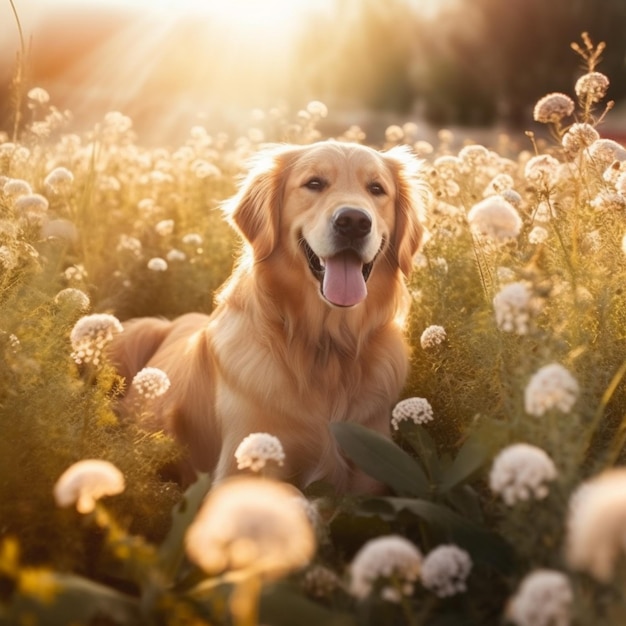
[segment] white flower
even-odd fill
[[[92,314],[79,319],[74,326],[70,334],[70,339],[73,350],[72,357],[77,364],[91,363],[95,366],[99,365],[103,350],[116,334],[123,331],[122,325],[115,316],[108,314]]]
[[[609,79],[603,74],[599,72],[589,72],[578,79],[575,85],[575,90],[576,94],[580,99],[589,101],[591,103],[597,103],[605,96],[609,86]]]
[[[173,219],[165,219],[158,222],[155,226],[155,230],[160,236],[164,237],[168,236],[172,234],[174,230],[175,223]]]
[[[451,596],[467,590],[466,581],[472,567],[472,562],[469,553],[455,545],[442,545],[429,552],[422,562],[421,579],[423,585],[440,597]]]
[[[525,390],[525,409],[527,413],[539,417],[549,410],[555,408],[564,413],[568,413],[575,403],[579,392],[579,387],[577,381],[566,368],[559,364],[553,363],[542,367],[534,374]]]
[[[506,613],[509,620],[520,626],[569,626],[571,619],[571,608],[573,601],[573,592],[567,576],[558,571],[545,569],[538,569],[526,576],[522,581],[516,593],[509,602]]]
[[[79,289],[69,287],[62,290],[57,293],[54,299],[54,303],[59,306],[64,306],[75,309],[78,311],[87,311],[90,306],[90,300],[89,296]]]
[[[135,256],[140,257],[142,250],[142,244],[140,240],[135,237],[124,234],[121,234],[116,249],[119,252],[123,252],[127,251]]]
[[[514,282],[506,285],[499,291],[493,299],[496,321],[499,329],[504,331],[523,335],[527,334],[530,317],[531,301],[531,293],[524,282]]]
[[[572,153],[578,152],[590,146],[601,137],[595,128],[589,124],[583,123],[574,123],[568,130],[562,138],[562,144],[565,149]]]
[[[350,566],[350,593],[356,597],[362,599],[368,597],[373,590],[377,582],[384,582],[380,594],[389,601],[399,601],[402,595],[408,596],[413,594],[415,580],[419,577],[422,559],[421,553],[417,547],[405,538],[397,535],[390,535],[373,539],[364,544],[356,554]]]
[[[531,498],[542,499],[548,495],[549,491],[546,483],[553,480],[557,477],[557,470],[551,458],[541,448],[520,442],[507,447],[500,451],[493,462],[489,477],[489,482],[492,492],[500,495],[508,506],[512,506],[519,501],[525,501]]]
[[[308,564],[313,556],[315,549],[314,533],[302,506],[296,501],[296,489],[283,483],[263,478],[245,477],[236,477],[217,484],[209,493],[199,512],[186,533],[186,550],[188,557],[208,574],[216,574],[228,569],[245,570],[262,574],[268,578],[276,578]]]
[[[423,350],[431,350],[436,348],[446,341],[447,336],[444,327],[437,325],[429,325],[423,332],[420,338],[420,343]]]
[[[57,481],[54,487],[54,497],[57,505],[61,507],[67,507],[75,504],[77,511],[84,514],[93,511],[96,501],[104,496],[118,494],[124,491],[125,487],[124,477],[120,470],[108,461],[98,460],[82,460],[69,467]]]
[[[600,138],[591,144],[588,151],[589,156],[605,168],[612,164],[615,160],[622,161],[626,160],[626,150],[622,145],[615,141],[610,139]]]
[[[490,238],[497,242],[505,242],[518,236],[522,225],[522,221],[515,208],[500,195],[494,195],[486,198],[474,205],[467,215],[471,230],[479,234]]]
[[[583,484],[571,496],[567,524],[566,557],[570,566],[579,570],[585,570],[599,581],[608,583],[611,579],[619,556],[623,556],[626,551],[626,544],[624,540],[624,529],[626,525],[626,469],[622,467],[605,471]]]
[[[43,88],[39,87],[34,87],[29,90],[27,94],[28,98],[34,102],[38,103],[43,105],[48,103],[50,99],[49,93]]]
[[[45,186],[52,191],[58,193],[67,189],[74,181],[74,175],[70,170],[64,167],[57,167],[48,173],[44,180]]]
[[[333,570],[321,565],[315,565],[306,572],[303,581],[303,585],[306,591],[314,597],[321,598],[327,596],[337,589],[342,588],[342,583],[340,579]]]
[[[197,233],[188,233],[183,236],[182,241],[185,245],[196,247],[200,247],[203,243],[203,239],[201,235]]]
[[[14,202],[13,205],[16,210],[22,213],[45,213],[49,207],[49,203],[47,199],[40,194],[27,194],[19,196]]]
[[[311,101],[305,106],[308,113],[315,117],[325,118],[328,114],[328,108],[323,102],[319,101]]]
[[[463,147],[458,154],[458,158],[464,163],[473,168],[483,166],[487,164],[489,157],[489,151],[484,146],[477,144],[471,144]]]
[[[426,424],[434,419],[432,407],[426,398],[412,397],[400,401],[395,406],[392,412],[391,426],[397,431],[401,422],[410,420],[416,424]]]
[[[167,262],[173,263],[180,262],[184,262],[187,258],[186,254],[182,251],[176,248],[172,248],[167,252],[166,257]]]
[[[543,243],[547,240],[549,233],[544,227],[540,226],[534,226],[528,235],[528,239],[529,243],[534,244],[539,244]]]
[[[243,439],[235,451],[235,455],[238,469],[250,468],[252,471],[257,472],[264,468],[268,462],[274,462],[281,466],[284,464],[285,454],[281,442],[277,437],[266,433],[252,433]]]
[[[168,267],[168,263],[165,259],[158,257],[153,257],[148,261],[147,266],[148,269],[155,272],[162,272],[167,271]]]
[[[605,191],[604,190],[599,192],[591,202],[591,207],[598,211],[623,211],[626,207],[626,197],[621,193]]]
[[[133,377],[131,385],[139,394],[147,399],[154,399],[164,394],[170,387],[171,383],[167,374],[159,368],[151,367],[145,367]]]
[[[31,185],[27,181],[20,179],[10,179],[5,182],[2,189],[3,195],[10,199],[15,199],[21,196],[33,194]]]
[[[539,187],[553,187],[556,183],[558,179],[559,167],[559,162],[553,157],[549,155],[538,155],[529,159],[525,166],[524,173],[526,179],[532,184]]]
[[[570,116],[574,112],[575,104],[573,100],[565,94],[556,92],[547,95],[541,98],[535,105],[533,115],[534,120],[541,123],[558,123],[564,118]]]

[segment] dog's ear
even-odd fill
[[[285,173],[284,160],[285,148],[277,147],[261,151],[250,164],[249,172],[241,184],[237,193],[223,204],[222,207],[230,222],[252,246],[255,261],[263,260],[271,254],[276,244],[280,223],[280,207],[283,183]]]
[[[396,221],[391,243],[393,252],[399,268],[405,276],[409,275],[412,269],[414,256],[419,249],[424,233],[422,221],[428,198],[427,188],[423,174],[421,161],[416,158],[406,146],[397,146],[383,153],[394,173],[397,191],[396,204]]]

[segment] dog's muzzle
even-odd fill
[[[371,273],[376,258],[367,263],[363,262],[361,252],[372,229],[372,220],[369,214],[361,209],[349,207],[344,207],[337,210],[332,219],[333,238],[337,251],[326,258],[318,257],[306,240],[302,239],[304,251],[311,273],[319,280],[323,297],[331,304],[342,307],[351,307],[363,301],[367,295],[366,283]]]

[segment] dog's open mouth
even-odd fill
[[[337,306],[348,307],[353,306],[364,300],[367,295],[367,288],[366,283],[371,273],[375,260],[364,264],[357,252],[351,249],[344,250],[323,260],[315,254],[304,238],[302,238],[302,245],[311,271],[320,283],[322,295],[331,303]]]

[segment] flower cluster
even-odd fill
[[[124,492],[125,486],[124,476],[118,468],[108,461],[88,459],[80,461],[72,465],[60,476],[54,487],[54,495],[56,503],[60,508],[75,505],[78,512],[85,514],[94,510],[96,501],[105,496],[114,495]]]
[[[493,302],[497,324],[500,329],[506,332],[511,332],[520,335],[524,335],[528,333],[529,327],[531,303],[531,294],[525,282],[513,282],[504,286],[494,298]]]
[[[579,393],[579,386],[577,381],[566,368],[556,362],[542,367],[533,375],[525,390],[525,411],[531,415],[539,417],[552,409],[557,409],[564,413],[569,413],[576,401]]]
[[[607,76],[597,71],[593,71],[583,75],[577,81],[575,85],[575,92],[578,97],[591,103],[596,103],[604,98],[608,90],[610,82]]]
[[[153,367],[145,367],[134,376],[131,384],[132,388],[141,396],[147,399],[154,399],[163,395],[170,387],[171,383],[167,374],[161,369]]]
[[[294,497],[297,493],[295,489],[283,483],[267,479],[238,477],[220,483],[213,487],[186,533],[186,551],[189,558],[209,574],[216,574],[228,570],[244,570],[260,574],[269,579],[277,578],[293,570],[301,568],[309,563],[315,551],[315,538],[314,533],[303,509]]]
[[[500,451],[493,462],[489,477],[489,484],[492,491],[500,496],[509,507],[520,501],[525,501],[531,498],[542,499],[548,495],[549,491],[547,483],[557,478],[557,470],[551,458],[541,448],[520,442],[507,447]]]
[[[562,121],[563,119],[572,115],[575,108],[575,103],[570,97],[562,93],[551,93],[541,98],[536,104],[534,108],[533,115],[534,120],[541,123],[549,123],[556,124]]]
[[[467,552],[454,544],[439,546],[433,550],[424,558],[421,568],[421,581],[424,586],[440,597],[448,597],[467,590],[466,581],[472,569],[472,560]]]
[[[468,220],[471,230],[475,233],[490,239],[497,243],[503,243],[515,238],[519,235],[522,225],[522,221],[518,213],[512,204],[499,195],[494,195],[486,198],[474,205],[468,214]]]
[[[532,572],[523,579],[516,593],[510,601],[507,608],[507,617],[518,626],[569,626],[571,618],[571,610],[574,597],[571,585],[566,575],[558,571],[545,569],[539,569]]]
[[[432,407],[426,398],[414,397],[402,400],[396,404],[392,412],[391,426],[397,431],[400,423],[404,421],[411,421],[416,424],[426,424],[434,419]]]
[[[439,325],[429,325],[423,332],[420,338],[420,344],[423,350],[433,350],[437,348],[446,341],[447,335],[444,327]]]
[[[360,599],[367,598],[375,589],[380,589],[380,595],[385,599],[392,602],[399,602],[403,596],[409,596],[413,593],[414,585],[420,574],[422,559],[422,555],[418,548],[405,538],[395,535],[388,535],[369,540],[359,550],[352,561],[350,567],[350,593]]]
[[[248,468],[255,472],[262,470],[270,461],[282,466],[285,459],[285,454],[280,440],[275,436],[265,433],[252,433],[244,438],[236,449],[235,454],[238,469],[244,469]]]
[[[77,364],[92,363],[95,367],[100,364],[103,351],[112,340],[115,334],[123,331],[122,325],[115,316],[108,314],[92,314],[79,319],[74,326],[70,335],[70,339],[73,350],[72,357]]]
[[[626,524],[626,469],[620,468],[606,471],[581,485],[571,498],[567,523],[567,560],[573,568],[587,571],[599,581],[609,582],[613,574],[617,560],[626,553],[626,547],[624,543],[624,528]]]

